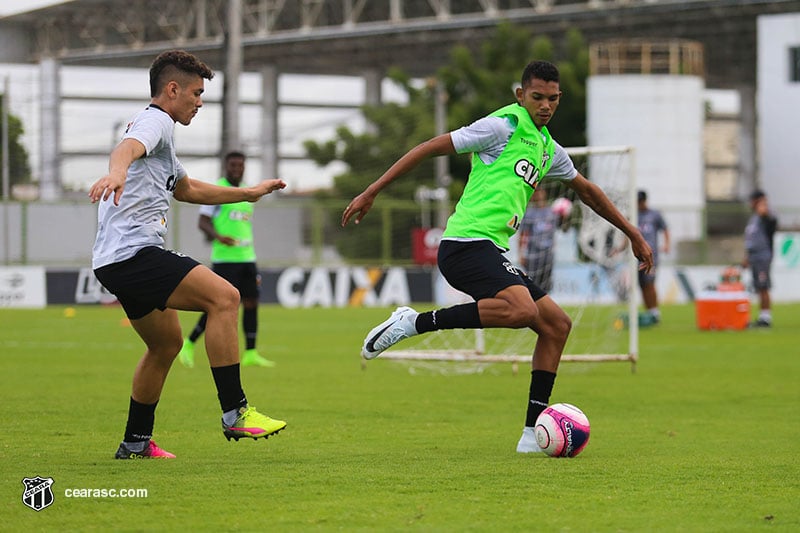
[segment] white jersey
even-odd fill
[[[450,133],[451,139],[457,153],[476,153],[484,164],[490,164],[496,160],[504,150],[516,127],[511,121],[502,117],[487,116]],[[552,165],[545,176],[544,180],[570,180],[575,178],[578,172],[569,156],[564,148],[554,141],[555,147]]]
[[[129,259],[146,246],[163,247],[167,230],[167,214],[170,204],[170,198],[178,180],[183,179],[187,174],[176,156],[174,144],[174,120],[165,111],[152,104],[135,116],[126,129],[123,139],[135,139],[145,147],[146,154],[132,163],[127,172],[127,177],[119,207],[113,204],[113,194],[105,201],[100,201],[98,209],[98,227],[93,252],[92,269]]]

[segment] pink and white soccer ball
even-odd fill
[[[546,454],[552,457],[573,457],[579,454],[588,443],[590,434],[590,425],[588,419],[580,409],[573,405],[565,403],[557,403],[546,408],[537,419],[534,431],[539,446]]]
[[[560,197],[555,200],[552,205],[551,208],[554,213],[561,217],[567,217],[571,212],[573,203],[569,199],[564,197]]]

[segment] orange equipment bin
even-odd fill
[[[720,290],[701,291],[695,298],[697,325],[700,330],[746,329],[748,325],[750,316],[750,303],[748,293],[744,291]]]

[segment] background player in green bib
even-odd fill
[[[213,264],[212,270],[228,281],[239,290],[243,309],[242,325],[245,336],[245,350],[241,359],[242,366],[275,366],[273,362],[262,357],[256,349],[260,279],[256,263],[256,255],[254,246],[252,221],[254,208],[249,201],[223,205],[203,206],[200,211],[198,226],[212,244],[211,260]],[[225,167],[225,175],[216,184],[225,187],[239,187],[242,181],[245,169],[245,155],[237,150],[226,154],[224,161]],[[204,313],[184,343],[178,357],[182,364],[190,368],[194,366],[194,345],[206,328],[207,314]]]
[[[543,179],[561,180],[576,192],[581,201],[622,231],[630,239],[634,255],[641,261],[641,268],[646,271],[653,266],[653,252],[637,228],[624,217],[600,188],[578,173],[564,149],[554,141],[546,127],[557,107],[561,96],[558,70],[552,63],[535,60],[526,66],[515,94],[517,102],[504,107],[466,127],[433,138],[411,149],[363,192],[352,200],[343,213],[342,227],[354,216],[357,225],[371,208],[378,193],[391,182],[410,171],[426,158],[461,153],[472,153],[472,168],[465,190],[446,226],[438,253],[438,268],[450,285],[474,298],[473,302],[421,313],[409,307],[400,307],[385,321],[371,330],[364,341],[361,354],[370,360],[401,340],[418,334],[441,329],[506,328],[531,328],[538,336],[533,350],[531,383],[528,396],[525,426],[516,450],[523,453],[540,451],[533,432],[536,419],[548,404],[563,350],[572,325],[569,317],[546,293],[503,255],[509,248],[509,237],[517,231],[532,193]]]

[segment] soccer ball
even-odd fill
[[[569,199],[564,197],[561,197],[556,199],[553,203],[551,208],[554,213],[563,218],[568,216],[571,212],[572,208],[572,203]]]
[[[534,431],[537,442],[541,449],[548,455],[552,457],[573,457],[579,454],[585,447],[588,442],[590,434],[590,424],[584,413],[578,408],[573,405],[564,403],[558,403],[550,406],[543,411],[537,419]]]

